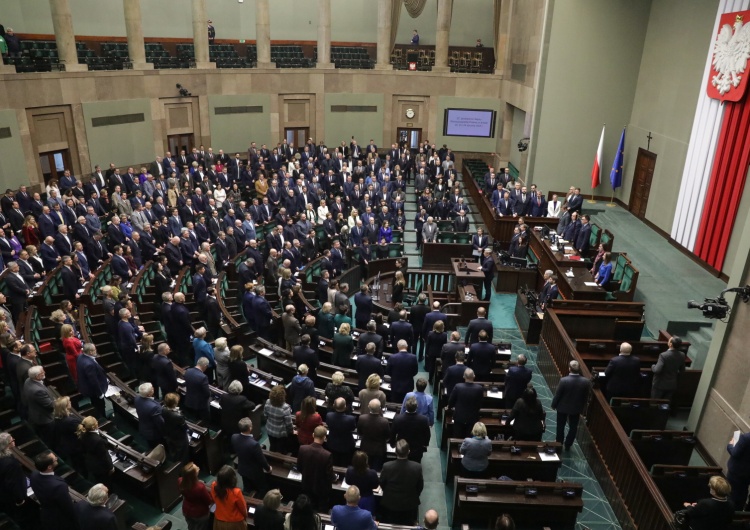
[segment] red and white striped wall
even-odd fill
[[[707,57],[697,105],[671,233],[672,238],[718,270],[722,269],[727,247],[734,223],[747,169],[747,157],[750,153],[750,142],[745,145],[750,109],[746,96],[741,101],[722,105],[720,101],[708,97],[706,90],[709,81],[715,41],[721,16],[725,13],[747,10],[750,6],[750,0],[720,0]],[[735,205],[731,199],[733,193],[738,198]]]

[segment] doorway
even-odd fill
[[[179,155],[180,151],[184,150],[186,154],[190,154],[194,145],[194,135],[192,134],[176,134],[168,136],[168,141],[169,151],[175,156]]]
[[[647,207],[656,159],[658,155],[639,147],[634,173],[633,181],[629,203],[629,211],[640,219],[644,219]]]
[[[421,140],[422,128],[397,128],[397,135],[399,146],[408,145],[411,150],[418,150]]]
[[[70,155],[68,149],[40,153],[39,158],[45,186],[52,179],[60,180],[66,169],[71,169]]]
[[[301,148],[304,146],[310,136],[309,135],[310,127],[293,127],[284,129],[285,133],[284,137],[288,143],[293,143],[295,147]]]

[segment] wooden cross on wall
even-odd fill
[[[650,150],[650,142],[653,138],[650,131],[647,137],[648,141],[647,148],[647,150]]]

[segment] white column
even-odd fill
[[[134,69],[139,70],[153,69],[153,63],[146,63],[145,49],[142,26],[142,20],[140,0],[123,0],[124,15],[128,42],[128,53]]]
[[[438,0],[437,24],[436,31],[435,60],[435,64],[431,71],[440,72],[445,72],[449,71],[448,63],[449,43],[449,37],[452,14],[453,0]]]
[[[377,44],[377,57],[375,69],[382,70],[390,70],[394,67],[390,64],[391,46],[391,24],[393,5],[392,0],[378,0],[378,21]]]
[[[257,68],[274,68],[275,64],[271,63],[270,42],[270,17],[269,0],[256,0],[256,34]]]
[[[66,71],[87,71],[89,67],[85,64],[79,64],[76,50],[75,37],[69,0],[49,0],[50,4],[53,27],[55,33],[60,64],[64,65]]]
[[[331,69],[336,66],[331,62],[331,4],[330,0],[318,0],[318,9],[319,13],[318,30],[317,53],[317,62],[316,67],[322,69]]]
[[[196,68],[201,69],[208,69],[215,68],[215,63],[209,62],[209,49],[207,23],[206,0],[192,0],[193,35],[193,39]]]

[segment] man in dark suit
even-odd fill
[[[406,399],[405,410],[407,412],[396,415],[391,428],[390,445],[395,446],[397,441],[404,440],[408,442],[410,447],[409,460],[420,463],[423,455],[429,444],[431,437],[430,427],[428,418],[424,415],[417,413],[418,402],[416,396],[412,395]]]
[[[320,425],[313,431],[313,443],[301,446],[299,452],[297,460],[297,466],[302,476],[302,489],[311,499],[316,511],[327,512],[329,508],[329,499],[331,491],[331,485],[335,477],[333,470],[333,462],[331,453],[324,448],[322,444],[326,441],[327,431],[325,426]]]
[[[398,403],[402,402],[406,394],[414,388],[414,377],[418,372],[418,362],[416,356],[408,351],[408,341],[402,340],[397,343],[398,352],[390,357],[386,369],[386,374],[391,377],[391,400]]]
[[[669,349],[667,351],[660,353],[657,363],[652,366],[653,377],[651,395],[653,399],[671,399],[674,392],[677,387],[679,374],[685,370],[685,354],[679,349],[682,345],[682,339],[677,336],[672,336],[668,342]]]
[[[382,336],[376,333],[376,321],[370,320],[365,327],[367,331],[359,336],[357,346],[358,344],[357,352],[359,356],[365,353],[366,346],[370,343],[376,344],[376,357],[381,358],[383,353],[385,340]]]
[[[571,213],[576,212],[580,213],[583,202],[583,198],[580,192],[580,188],[576,188],[573,195],[568,198],[567,204]]]
[[[399,320],[392,323],[390,327],[390,343],[395,345],[401,340],[405,340],[408,342],[413,340],[413,327],[407,320],[407,311],[402,309],[399,313]]]
[[[556,441],[564,445],[565,449],[569,451],[575,439],[580,415],[586,405],[591,387],[591,382],[581,375],[579,362],[574,360],[569,363],[569,375],[562,378],[558,384],[551,406],[557,413],[557,428]],[[565,437],[565,425],[569,423],[569,431]]]
[[[185,397],[185,409],[191,412],[197,417],[204,421],[208,421],[210,416],[210,394],[208,378],[205,373],[208,370],[210,362],[206,357],[201,357],[197,361],[195,366],[187,369],[184,376],[186,390]]]
[[[481,260],[481,270],[484,274],[483,285],[484,291],[483,296],[483,300],[489,301],[491,298],[493,288],[492,283],[495,276],[495,263],[492,254],[492,250],[489,248],[485,248]]]
[[[106,530],[118,530],[118,525],[116,516],[106,505],[109,498],[109,489],[102,483],[92,486],[88,492],[86,500],[82,500],[75,504],[74,508],[77,516],[78,523],[81,529],[88,528]]]
[[[384,465],[380,475],[380,481],[383,492],[380,508],[379,522],[412,526],[416,523],[418,516],[418,508],[420,504],[420,496],[424,486],[421,464],[409,460],[410,447],[408,442],[404,440],[398,440],[396,444],[396,460],[388,462]]]
[[[253,426],[252,421],[246,417],[238,421],[239,433],[233,434],[231,438],[232,448],[238,459],[237,470],[243,480],[243,492],[248,493],[255,490],[258,497],[262,498],[269,489],[268,474],[272,473],[272,467],[268,464],[261,447],[252,434]]]
[[[40,249],[41,256],[44,266],[46,272],[51,272],[58,265],[61,260],[60,254],[54,246],[54,238],[50,236],[46,238]]]
[[[590,222],[590,216],[585,214],[581,216],[581,226],[576,237],[575,244],[575,248],[580,256],[585,257],[590,246],[591,227]]]
[[[497,347],[488,340],[488,334],[483,330],[478,333],[479,341],[471,345],[467,357],[467,363],[474,371],[477,377],[484,381],[488,380],[494,363],[497,351]]]
[[[531,380],[532,376],[532,370],[526,367],[527,360],[525,355],[521,354],[517,356],[517,365],[509,368],[506,374],[504,395],[506,408],[511,409],[515,403],[521,396],[523,392]]]
[[[77,371],[77,383],[80,394],[89,398],[99,417],[105,416],[105,405],[104,396],[108,386],[108,380],[105,372],[101,365],[96,361],[97,352],[96,347],[93,343],[84,343],[82,354],[78,356],[76,361]]]
[[[463,349],[463,345],[454,355],[453,364],[446,368],[444,363],[443,376],[443,387],[446,391],[446,395],[450,396],[455,386],[464,380],[464,374],[468,367],[465,364],[466,355]]]
[[[130,311],[126,308],[121,308],[118,313],[119,321],[117,325],[118,335],[117,339],[120,355],[125,363],[131,371],[132,375],[138,372],[136,364],[138,343],[142,337],[142,331],[136,326],[132,324],[130,320],[132,316]]]
[[[465,345],[460,342],[461,336],[457,330],[450,333],[449,341],[442,346],[440,354],[440,358],[442,362],[441,368],[444,375],[448,368],[455,364],[456,360],[456,353],[465,351]]]
[[[169,344],[163,343],[158,346],[157,353],[151,360],[151,369],[152,375],[156,381],[162,396],[164,396],[168,393],[177,391],[178,384],[173,364],[168,356],[171,351]]]
[[[67,530],[79,530],[74,506],[67,483],[60,477],[55,475],[54,471],[58,464],[57,456],[49,450],[36,454],[34,460],[35,470],[30,477],[30,485],[40,506],[41,528]],[[92,525],[87,528],[94,528]]]
[[[177,292],[174,296],[174,302],[171,307],[170,316],[171,327],[173,332],[174,337],[170,337],[170,341],[173,341],[172,347],[177,353],[179,363],[183,366],[191,364],[192,350],[190,339],[194,332],[191,321],[190,313],[188,308],[185,304],[185,295]]]
[[[625,342],[620,345],[620,351],[619,355],[611,359],[605,371],[606,384],[605,393],[608,400],[614,397],[636,397],[640,394],[639,390],[641,378],[640,371],[640,359],[636,356],[631,355],[632,351],[632,347],[629,343]],[[506,377],[506,393],[507,391],[507,375]]]
[[[484,389],[482,385],[474,383],[475,373],[471,368],[467,368],[464,372],[463,377],[464,382],[456,384],[449,396],[448,408],[453,410],[453,431],[451,437],[458,438],[465,438],[471,431],[475,422],[479,420],[479,414],[484,394]]]
[[[414,333],[413,342],[415,352],[419,357],[423,357],[424,345],[424,341],[422,336],[422,332],[426,315],[429,311],[429,307],[426,305],[427,297],[426,293],[420,293],[415,304],[409,309],[409,321],[413,328]]]
[[[338,397],[333,404],[333,410],[328,412],[326,416],[325,422],[328,428],[328,438],[326,443],[326,447],[332,454],[333,464],[338,466],[347,467],[351,464],[352,456],[355,449],[355,442],[352,435],[356,429],[356,418],[347,412],[347,405],[346,400],[342,397]]]
[[[308,377],[314,381],[316,380],[317,369],[319,365],[319,360],[318,355],[315,349],[311,348],[311,337],[308,335],[302,335],[300,338],[300,343],[293,348],[293,358],[297,366],[304,364],[308,366]]]
[[[422,339],[426,340],[427,336],[433,329],[435,322],[442,321],[447,328],[448,322],[448,317],[440,308],[440,302],[435,301],[430,312],[425,315],[422,330]],[[422,360],[423,356],[419,354],[419,360]]]
[[[377,349],[374,343],[370,343],[365,348],[364,354],[358,355],[355,364],[355,368],[358,374],[358,390],[365,389],[367,380],[372,374],[377,374],[382,378],[385,373],[385,368],[382,364],[380,359],[375,356]]]
[[[154,400],[154,391],[152,383],[142,383],[138,389],[138,394],[135,398],[134,405],[138,417],[139,433],[144,437],[150,448],[154,448],[161,443],[163,443],[163,434],[164,420],[162,414],[162,405]]]
[[[492,343],[493,337],[493,329],[492,322],[486,318],[486,308],[480,307],[477,311],[477,318],[470,321],[465,336],[465,345],[468,346],[478,341],[480,331],[484,331],[487,333],[488,341]]]
[[[382,416],[381,403],[378,399],[372,399],[366,406],[369,413],[365,413],[365,404],[362,404],[362,413],[357,424],[357,431],[361,440],[360,450],[366,453],[369,457],[369,461],[371,468],[377,471],[381,470],[386,458],[387,450],[386,446],[390,436],[390,426],[388,420]]]
[[[355,326],[360,329],[364,329],[365,327],[371,319],[372,315],[373,302],[368,289],[367,285],[363,283],[360,288],[360,292],[354,295],[354,303],[356,308],[355,317]]]
[[[21,313],[25,310],[27,302],[27,298],[31,291],[29,286],[21,275],[18,262],[13,261],[7,265],[8,271],[5,276],[5,282],[8,296],[11,303],[11,311],[13,322],[17,321]]]

